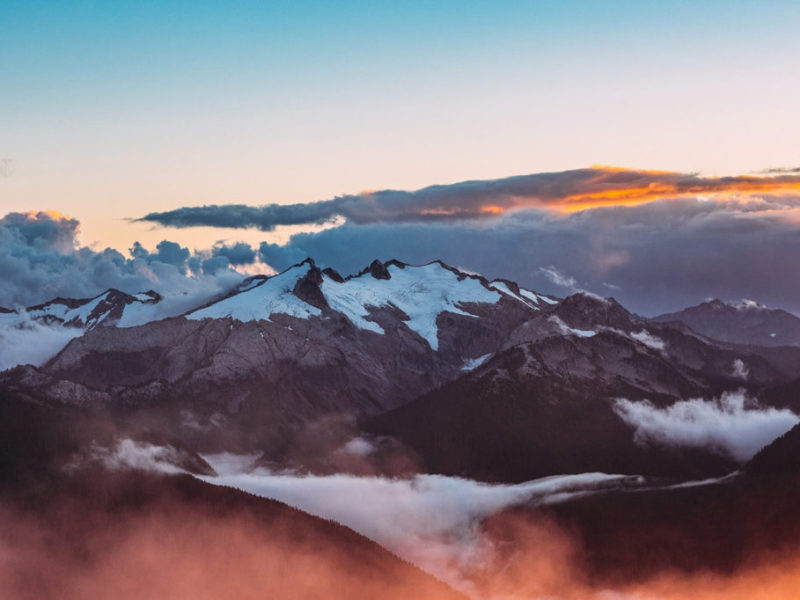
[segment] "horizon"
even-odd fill
[[[800,79],[789,57],[800,54],[800,5],[787,0],[735,5],[715,0],[669,7],[630,1],[511,2],[370,4],[361,2],[239,3],[236,8],[182,1],[108,6],[77,0],[58,4],[12,1],[0,15],[0,131],[0,257],[9,277],[0,287],[0,305],[46,301],[45,294],[83,296],[118,282],[128,292],[150,280],[157,286],[176,286],[179,278],[278,272],[305,256],[348,273],[375,258],[421,262],[437,258],[492,278],[503,277],[544,292],[563,295],[577,288],[616,297],[643,315],[675,310],[709,297],[747,298],[800,313],[800,286],[784,264],[800,259],[796,233],[800,215],[800,121],[793,117]]]

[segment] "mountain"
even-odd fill
[[[187,475],[161,475],[132,470],[81,469],[17,497],[0,493],[4,518],[0,539],[4,547],[14,548],[0,564],[0,597],[24,600],[43,599],[91,600],[97,598],[209,598],[233,600],[327,598],[345,600],[420,598],[424,600],[465,600],[465,596],[346,527],[305,513],[278,502],[253,496],[237,490],[209,485]]]
[[[744,301],[738,304],[728,303],[718,300],[711,300],[678,312],[660,315],[652,320],[661,322],[681,321],[698,333],[717,340],[734,343],[764,346],[800,346],[800,318],[784,310],[769,308],[751,301]]]
[[[751,587],[766,597],[793,598],[796,583],[779,583],[776,576],[795,572],[800,549],[800,513],[796,510],[800,497],[800,428],[798,425],[763,449],[739,471],[720,479],[661,486],[639,491],[619,490],[576,498],[546,507],[518,507],[492,517],[483,527],[491,531],[493,521],[502,522],[512,514],[518,517],[514,522],[519,531],[525,531],[524,523],[547,521],[570,533],[583,576],[600,588],[643,582],[660,574],[684,576],[693,596],[706,597],[700,592],[709,580],[725,581],[731,574],[742,572],[759,582]],[[495,541],[516,549],[522,539],[506,526]],[[734,586],[723,586],[713,597],[728,598]],[[687,593],[678,594],[670,597],[686,597]],[[747,588],[746,580],[739,580],[743,587]]]
[[[683,398],[710,398],[742,386],[762,389],[786,377],[762,356],[720,346],[668,324],[654,323],[630,313],[613,300],[577,293],[524,323],[510,335],[506,347],[473,370],[399,408],[364,419],[364,428],[373,435],[396,437],[419,455],[428,471],[474,478],[517,482],[554,474],[593,471],[687,477],[719,476],[737,467],[734,461],[722,456],[700,451],[637,444],[633,430],[614,407],[617,398],[650,402],[663,408]],[[742,380],[734,370],[736,360],[749,368],[749,381]]]
[[[467,364],[498,349],[517,326],[555,301],[503,281],[492,282],[437,262],[413,267],[393,260],[385,265],[377,261],[355,276],[344,278],[307,260],[275,276],[250,278],[222,298],[177,317],[128,328],[95,327],[73,341],[41,369],[21,368],[5,377],[8,385],[34,397],[100,409],[111,407],[126,420],[160,430],[206,451],[258,449],[278,454],[301,427],[326,415],[376,413],[393,408],[460,374]]]
[[[123,430],[146,431],[197,452],[262,452],[266,461],[286,466],[290,456],[318,465],[321,431],[331,444],[362,432],[389,446],[393,457],[407,450],[411,464],[420,459],[428,470],[491,480],[514,481],[583,470],[687,476],[717,474],[736,465],[718,453],[643,447],[614,404],[620,398],[665,407],[684,399],[716,396],[740,388],[754,395],[800,376],[800,358],[779,350],[780,362],[763,349],[714,342],[677,323],[657,323],[632,314],[613,299],[581,293],[557,300],[503,280],[491,281],[436,261],[422,266],[376,261],[356,275],[345,277],[308,259],[276,275],[251,277],[220,298],[179,316],[130,327],[92,326],[42,367],[20,367],[0,377],[0,386],[24,399],[50,406],[74,406],[93,414],[109,414]],[[120,324],[135,302],[122,302],[122,318],[98,300],[87,314],[106,315],[99,323]],[[298,444],[317,448],[314,452],[298,449]],[[334,446],[322,454],[337,454]]]
[[[98,327],[117,326],[123,327],[141,324],[154,317],[153,307],[162,300],[161,296],[152,290],[134,295],[130,295],[115,289],[109,289],[93,298],[75,299],[59,297],[44,303],[17,310],[0,308],[0,327],[21,327],[30,322],[48,325],[55,325],[86,330],[90,330]]]
[[[519,556],[524,571],[527,523],[566,532],[580,572],[607,587],[639,581],[667,570],[722,573],[743,567],[764,548],[790,550],[800,531],[794,508],[800,499],[799,428],[771,441],[797,422],[800,370],[800,348],[718,340],[676,320],[651,320],[632,313],[614,299],[582,293],[554,299],[505,280],[491,280],[435,261],[421,266],[375,261],[360,272],[346,277],[307,260],[275,275],[250,277],[216,299],[174,317],[156,319],[164,307],[156,293],[132,296],[111,290],[87,301],[58,299],[24,311],[0,311],[0,320],[32,332],[68,331],[72,340],[42,366],[23,365],[0,373],[0,515],[0,544],[20,549],[35,567],[7,578],[0,563],[0,596],[89,598],[109,594],[126,599],[132,592],[124,573],[146,579],[145,595],[197,597],[196,581],[213,597],[259,597],[266,585],[272,597],[458,597],[456,593],[348,529],[235,490],[209,486],[185,474],[209,475],[244,456],[255,469],[240,476],[294,477],[326,498],[326,477],[303,477],[305,473],[365,476],[399,477],[423,502],[437,502],[414,475],[459,489],[440,475],[511,484],[562,474],[619,473],[635,484],[564,494],[543,505],[527,497],[499,502],[511,486],[477,485],[489,506],[512,506],[500,514],[470,516],[469,532],[456,532],[452,550],[466,538],[495,552],[474,579],[476,597]],[[719,442],[719,437],[754,446],[744,459]],[[647,437],[644,426],[665,427],[664,437]],[[770,428],[770,438],[756,437],[751,423]],[[79,581],[59,576],[75,568]],[[366,493],[352,503],[377,501]]]

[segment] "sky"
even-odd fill
[[[668,2],[617,1],[511,2],[105,2],[4,1],[0,15],[0,214],[50,210],[77,220],[73,243],[99,253],[109,246],[126,256],[136,241],[151,251],[165,239],[209,257],[216,242],[278,245],[286,256],[303,253],[316,233],[327,240],[343,221],[359,240],[340,241],[319,259],[345,269],[390,251],[374,244],[353,252],[370,227],[386,224],[382,218],[361,225],[333,211],[326,219],[264,228],[250,222],[231,227],[141,217],[208,205],[307,205],[336,198],[371,198],[367,190],[411,191],[469,181],[503,181],[512,176],[572,172],[598,165],[699,176],[762,176],[765,169],[800,167],[800,121],[797,117],[800,4],[791,0]],[[552,266],[583,285],[629,287],[625,280],[573,272],[579,255],[558,265],[550,254],[526,254],[513,262],[470,259],[468,265],[542,286],[552,284],[538,275]],[[694,283],[663,306],[713,294],[752,295],[762,288],[722,284],[701,289]],[[426,242],[438,232],[422,222],[415,230],[431,256],[398,256],[412,261],[459,255],[456,241],[442,248]],[[544,209],[538,200],[503,203],[497,219],[520,220],[519,210]],[[795,210],[784,206],[780,215],[781,243],[795,247],[791,232],[784,231]],[[794,288],[765,292],[766,300],[790,304]],[[487,225],[463,214],[448,232]],[[662,201],[660,193],[633,199],[624,191],[622,204]],[[703,184],[693,192],[701,201],[721,190]],[[8,294],[0,303],[18,302],[32,294]],[[577,218],[564,216],[552,229],[574,225]],[[593,196],[588,205],[572,204],[571,212],[598,204]],[[489,256],[493,243],[490,235],[481,241]],[[659,174],[643,185],[662,184]],[[784,197],[791,189],[766,190]],[[649,299],[639,309],[657,309]],[[559,212],[564,202],[551,201]]]

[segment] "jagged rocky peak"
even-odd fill
[[[368,268],[370,275],[376,279],[381,279],[386,280],[391,279],[391,275],[385,265],[379,260],[375,258]]]
[[[102,326],[115,325],[123,321],[129,325],[142,318],[139,309],[144,306],[157,304],[163,299],[158,293],[152,290],[132,295],[113,288],[110,288],[93,298],[69,298],[57,297],[47,302],[28,307],[24,311],[26,318],[45,324],[87,329]],[[23,314],[14,312],[23,318]]]
[[[307,265],[308,267],[304,275],[297,280],[292,291],[297,298],[319,309],[323,309],[328,308],[328,304],[320,287],[323,281],[323,273],[316,265],[312,259],[309,258],[300,265]]]
[[[345,278],[340,275],[336,270],[330,267],[326,267],[326,268],[322,270],[322,274],[339,283],[344,283]]]

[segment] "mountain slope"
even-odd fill
[[[207,451],[223,449],[280,451],[299,428],[327,415],[375,413],[391,409],[460,374],[464,364],[496,351],[513,329],[538,312],[539,296],[523,297],[506,284],[501,292],[485,279],[463,273],[437,262],[415,268],[395,261],[385,265],[376,262],[358,276],[343,278],[331,270],[321,271],[310,259],[274,277],[253,277],[225,297],[179,317],[129,328],[96,327],[72,342],[42,369],[20,369],[6,377],[8,384],[33,396],[105,410],[108,405],[122,417],[173,435]]]
[[[633,430],[614,410],[615,399],[648,400],[661,408],[679,400],[713,396],[740,388],[753,394],[791,379],[762,352],[709,340],[676,323],[654,323],[631,313],[614,300],[581,293],[558,301],[502,280],[490,281],[437,262],[419,266],[377,261],[350,278],[317,266],[309,259],[273,277],[251,277],[221,298],[180,316],[133,327],[94,326],[41,368],[21,367],[0,377],[0,386],[40,404],[75,406],[94,414],[109,414],[120,424],[169,438],[197,452],[263,452],[266,459],[282,465],[298,440],[333,419],[340,423],[363,417],[370,433],[395,437],[421,456],[430,470],[481,478],[518,481],[551,474],[597,470],[610,472],[703,475],[732,467],[732,463],[712,453],[645,448],[635,443]],[[440,438],[450,428],[459,435]]]
[[[364,420],[364,427],[370,434],[397,438],[420,456],[429,471],[476,478],[516,482],[554,474],[594,471],[692,477],[723,474],[737,467],[735,462],[710,450],[686,449],[637,443],[635,431],[615,410],[615,401],[620,398],[636,401],[648,400],[660,408],[688,398],[711,398],[742,387],[758,391],[786,377],[761,356],[716,345],[689,332],[663,324],[654,324],[628,312],[614,301],[577,294],[529,320],[512,333],[506,347],[472,371],[399,408]],[[737,360],[749,367],[749,379],[745,382],[733,369]]]
[[[20,498],[7,500],[0,507],[9,518],[0,525],[0,545],[14,548],[13,559],[0,561],[0,596],[5,598],[87,600],[104,597],[132,600],[136,598],[187,598],[300,600],[307,598],[356,599],[393,599],[464,600],[462,595],[351,530],[333,522],[316,518],[281,503],[251,496],[237,490],[212,486],[188,476],[164,476],[135,471],[80,470],[52,485],[40,487]]]

